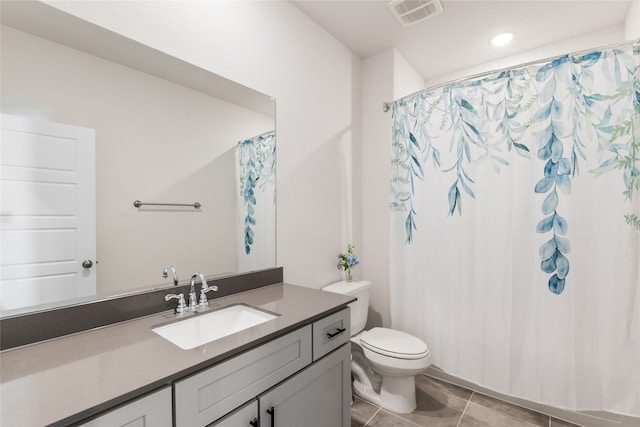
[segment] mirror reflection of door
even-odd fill
[[[95,130],[86,128],[34,120],[3,114],[0,117],[2,130],[0,145],[1,196],[0,205],[0,305],[2,313],[27,307],[48,307],[60,305],[65,301],[96,295],[95,177]]]

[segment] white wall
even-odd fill
[[[625,22],[625,39],[630,40],[640,38],[640,0],[633,0],[628,12]]]
[[[393,82],[394,92],[394,99],[398,99],[424,89],[424,79],[398,51],[395,51],[394,58],[394,78]],[[390,143],[388,149],[390,152]]]
[[[96,129],[96,189],[97,277],[99,295],[110,295],[146,285],[162,283],[161,270],[165,264],[173,264],[183,281],[195,270],[210,275],[237,271],[238,261],[235,249],[239,238],[236,234],[236,217],[237,189],[234,150],[237,142],[274,129],[272,118],[126,67],[2,25],[2,111],[62,123]],[[146,202],[201,203],[203,208],[136,209],[132,202],[139,199]]]
[[[352,216],[359,211],[360,198],[357,180],[352,180],[353,152],[358,152],[359,117],[357,104],[361,101],[353,95],[359,93],[358,60],[343,46],[288,2],[111,2],[47,2],[55,7],[142,43],[270,95],[276,98],[278,222],[277,229],[277,264],[284,266],[285,282],[317,288],[339,279],[336,255],[346,249],[346,243],[357,240],[359,232],[353,224],[360,222]]]
[[[393,99],[393,62],[394,50],[391,49],[364,59],[362,69],[362,103],[363,125],[362,179],[363,183],[362,197],[363,213],[362,221],[363,231],[363,244],[361,255],[364,260],[362,267],[362,278],[372,282],[368,323],[366,327],[388,325],[389,314],[388,295],[388,284],[389,270],[388,266],[389,234],[389,222],[387,214],[389,203],[388,191],[390,179],[390,157],[387,150],[391,137],[391,115],[382,111],[382,103]]]
[[[424,81],[399,52],[394,49],[391,49],[365,59],[362,66],[363,84],[362,106],[363,110],[363,152],[362,156],[363,196],[363,256],[366,261],[363,265],[363,278],[372,282],[368,328],[375,326],[390,326],[389,307],[389,229],[390,215],[389,204],[392,113],[383,111],[383,103],[392,101],[423,88]]]

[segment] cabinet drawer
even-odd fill
[[[311,339],[312,333],[310,325],[283,336],[174,384],[175,392],[175,413],[176,425],[194,427],[208,425],[311,363]]]
[[[172,407],[171,390],[170,386],[115,409],[99,417],[81,425],[83,427],[114,427],[118,426],[129,427],[142,427],[147,426],[168,427],[172,427]]]
[[[258,403],[255,399],[234,411],[230,414],[206,427],[249,427],[253,426],[258,427]]]
[[[350,340],[350,308],[348,307],[341,311],[317,321],[313,325],[313,360],[316,360]]]

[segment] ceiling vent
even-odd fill
[[[440,14],[443,10],[442,6],[439,0],[394,0],[388,3],[388,6],[395,18],[404,26],[410,26],[433,16]]]

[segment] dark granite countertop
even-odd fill
[[[213,300],[210,311],[239,303],[243,303],[280,314],[278,318],[190,350],[184,350],[152,332],[151,327],[176,319],[176,314],[168,311],[113,325],[10,350],[0,353],[0,423],[3,427],[54,426],[69,425],[126,402],[134,398],[168,385],[173,381],[240,353],[321,318],[344,307],[356,298],[287,284],[277,284]]]

